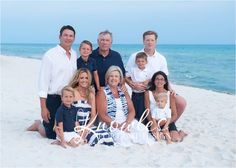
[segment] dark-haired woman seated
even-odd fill
[[[169,90],[168,85],[169,87],[169,84],[167,76],[164,72],[160,71],[159,71],[153,74],[150,82],[150,86],[149,90],[145,92],[145,107],[147,110],[148,108],[150,112],[148,116],[148,120],[153,122],[153,124],[151,126],[151,131],[154,137],[158,134],[157,133],[159,127],[156,120],[152,115],[152,111],[156,106],[156,102],[154,98],[158,94],[163,92],[167,94],[169,98],[168,99],[167,105],[171,110],[171,119],[168,129],[169,127],[170,137],[171,135],[171,140],[175,142],[182,141],[183,139],[187,134],[180,130],[179,132],[177,129],[175,122],[177,118],[177,113],[175,99],[175,94],[172,94]]]

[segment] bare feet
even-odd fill
[[[161,141],[160,133],[158,131],[154,133],[153,134],[153,135],[156,141]]]
[[[171,140],[174,142],[182,142],[185,136],[186,137],[188,134],[181,130],[179,131],[172,131],[170,132],[171,136]]]
[[[169,131],[165,129],[164,131],[163,129],[163,134],[165,137],[167,145],[168,144],[172,144],[171,137]]]
[[[165,140],[165,136],[164,136],[163,132],[160,132],[160,138],[161,140]]]
[[[170,134],[172,142],[179,142],[181,139],[180,135],[179,137],[179,132],[174,130],[169,132],[171,133]]]
[[[169,139],[167,139],[166,142],[168,144],[172,144],[173,142]]]
[[[178,131],[178,132],[181,139],[180,138],[180,142],[182,142],[185,136],[186,137],[188,134],[181,130]]]
[[[63,143],[62,143],[58,140],[54,141],[50,144],[54,145],[58,145],[64,148],[66,148],[66,145]]]
[[[35,121],[31,126],[26,129],[26,131],[38,131],[39,127],[41,123],[41,121],[39,120],[35,120]]]

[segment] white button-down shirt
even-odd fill
[[[155,52],[153,56],[149,56],[149,54],[147,58],[148,62],[146,66],[151,72],[151,77],[155,72],[159,71],[163,71],[166,75],[170,74],[168,72],[167,63],[165,57],[159,53],[155,50]],[[141,52],[145,52],[144,49],[131,55],[127,63],[126,69],[129,74],[131,72],[131,68],[133,67],[137,67],[136,63],[135,65],[135,60],[137,53]]]
[[[46,52],[42,60],[41,67],[41,69],[39,77],[39,96],[46,99],[48,94],[61,94],[61,89],[68,84],[71,79],[73,76],[77,68],[76,65],[77,56],[76,52],[72,49],[70,51],[71,56],[69,60],[65,50],[59,45],[57,45],[57,46],[53,48]]]
[[[142,70],[137,67],[131,67],[130,72],[127,72],[126,76],[129,77],[131,77],[132,81],[135,82],[143,82],[147,80],[151,79],[152,75],[151,71],[146,68]],[[140,93],[145,91],[141,91],[135,90],[133,88],[133,92]]]

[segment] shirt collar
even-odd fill
[[[143,72],[147,72],[147,67],[146,67],[142,70],[138,68],[138,65],[137,68],[138,70]]]
[[[62,105],[63,109],[68,110],[72,109],[73,107],[73,105],[70,107],[65,106],[62,102]]]
[[[84,63],[88,63],[89,61],[89,57],[86,62],[81,56],[82,63],[83,62]]]
[[[144,51],[147,55],[147,56],[152,57],[156,57],[158,53],[156,49],[155,50],[154,54],[151,56],[149,56],[144,50],[143,48],[142,51],[143,53]]]
[[[63,48],[62,48],[59,44],[57,45],[60,50],[65,54],[66,54],[66,50]],[[70,49],[69,51],[70,55],[72,53],[72,49]]]
[[[109,49],[109,52],[107,56],[105,57],[99,53],[99,47],[95,50],[97,50],[97,55],[99,55],[101,57],[105,58],[109,56],[111,52],[111,49]]]

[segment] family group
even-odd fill
[[[91,41],[86,40],[82,41],[79,47],[79,51],[80,57],[78,58],[76,52],[72,49],[72,45],[75,39],[76,33],[72,26],[66,25],[60,29],[59,37],[60,43],[55,47],[47,51],[42,59],[41,68],[39,76],[39,93],[41,110],[41,114],[43,121],[37,120],[26,130],[31,131],[37,131],[44,137],[51,139],[57,139],[52,144],[58,144],[64,147],[69,146],[76,147],[87,142],[91,147],[97,144],[127,146],[134,144],[148,144],[152,141],[160,141],[165,140],[167,144],[182,141],[187,134],[183,130],[178,130],[175,124],[183,112],[186,106],[186,100],[176,93],[168,80],[168,72],[167,63],[165,57],[158,52],[156,48],[158,39],[158,34],[154,31],[147,31],[143,33],[143,49],[131,55],[125,68],[121,56],[118,52],[111,49],[113,39],[112,33],[106,30],[99,33],[97,40],[98,48],[93,50]],[[132,90],[131,98],[127,88],[127,84]]]

